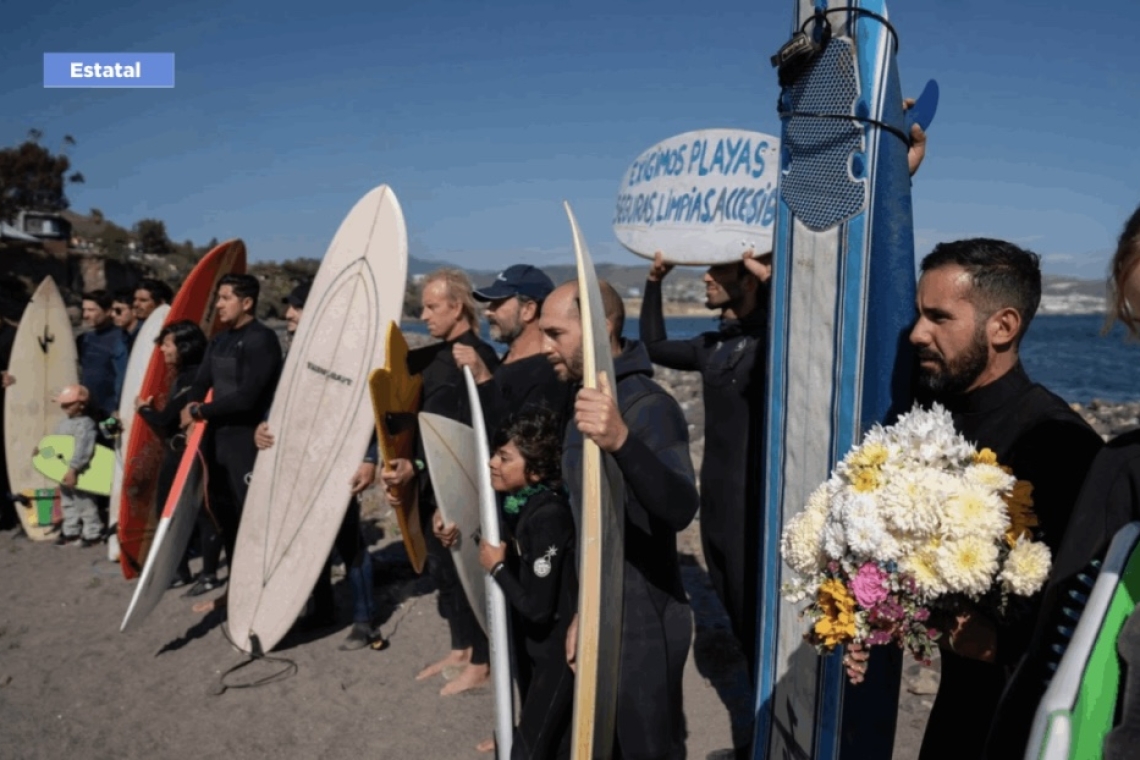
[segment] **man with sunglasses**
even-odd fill
[[[134,291],[130,288],[117,290],[113,297],[111,309],[111,319],[115,326],[122,330],[127,342],[128,352],[130,351],[141,326],[141,321],[137,318],[133,307],[134,297]]]

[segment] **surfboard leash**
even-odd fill
[[[802,76],[813,62],[817,60],[832,39],[832,27],[826,16],[837,13],[844,13],[871,18],[879,22],[890,32],[896,55],[899,48],[899,36],[892,24],[884,16],[862,8],[850,6],[842,8],[817,9],[814,15],[805,20],[798,31],[771,59],[772,66],[778,69],[780,85],[785,88],[793,86]],[[903,130],[873,118],[851,114],[827,113],[779,110],[778,114],[781,120],[792,117],[800,117],[861,122],[884,130],[896,136],[909,147],[911,142],[910,137]],[[811,35],[806,31],[813,23],[815,27]]]
[[[296,662],[284,657],[268,655],[261,651],[261,647],[256,634],[250,636],[251,650],[247,651],[236,645],[229,633],[228,625],[222,625],[222,631],[224,636],[231,645],[246,655],[246,659],[231,667],[221,673],[216,684],[211,688],[209,693],[213,696],[219,696],[232,689],[240,689],[255,688],[282,681],[298,673],[299,667]],[[257,661],[281,664],[282,668],[268,675],[246,683],[227,683],[226,678]]]

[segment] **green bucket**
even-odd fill
[[[53,508],[56,495],[56,489],[35,489],[33,497],[37,518],[38,525],[44,527],[52,525]]]

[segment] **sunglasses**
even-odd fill
[[[127,307],[112,307],[112,314],[120,315],[126,313],[131,310]]]

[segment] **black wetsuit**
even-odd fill
[[[1102,445],[1102,440],[1063,400],[1030,380],[1019,364],[998,380],[966,394],[939,399],[951,412],[956,427],[970,443],[993,450],[1000,464],[1011,468],[1017,478],[1033,484],[1034,511],[1039,519],[1038,537],[1056,553],[1090,464]],[[987,663],[943,651],[940,684],[921,747],[920,760],[982,758],[987,732],[1011,670],[1028,648],[1041,596],[1026,600],[1012,596],[1007,619],[998,624],[997,662]]]
[[[189,401],[189,393],[201,365],[190,365],[180,369],[172,385],[165,406],[160,410],[150,406],[139,407],[137,414],[162,441],[164,455],[157,477],[154,506],[157,518],[161,519],[172,485],[185,450],[185,437],[182,433],[180,415]],[[189,579],[188,554],[184,553],[178,571],[182,578]]]
[[[563,492],[543,488],[527,497],[517,514],[503,513],[509,541],[516,551],[509,553],[507,567],[493,575],[511,606],[517,675],[522,702],[522,710],[512,745],[511,760],[540,760],[568,757],[573,693],[573,674],[566,662],[565,647],[567,628],[576,611],[578,589],[577,585],[574,524],[567,497]]]
[[[624,575],[621,656],[616,717],[615,757],[631,760],[684,758],[686,731],[682,695],[682,678],[692,633],[692,614],[683,588],[675,536],[691,522],[700,504],[690,455],[687,423],[676,400],[652,380],[653,367],[643,344],[627,340],[615,362],[619,408],[630,433],[624,445],[612,455],[625,480]],[[563,477],[571,491],[576,527],[581,525],[582,434],[568,416],[563,456]]]
[[[1035,712],[1051,674],[1047,664],[1058,662],[1058,657],[1051,649],[1052,645],[1065,643],[1057,634],[1058,626],[1074,627],[1074,623],[1064,615],[1063,608],[1080,609],[1068,592],[1074,591],[1087,597],[1089,589],[1078,582],[1079,573],[1095,578],[1096,572],[1090,563],[1103,559],[1115,534],[1128,523],[1140,519],[1140,434],[1140,430],[1117,437],[1103,448],[1090,468],[1061,544],[1054,557],[1054,564],[1044,594],[1031,645],[1004,695],[992,728],[986,758],[1019,756],[1024,752]]]
[[[513,362],[500,364],[490,380],[478,386],[480,398],[489,435],[493,435],[498,428],[510,415],[533,409],[545,409],[560,416],[565,412],[571,390],[570,384],[560,380],[546,356],[542,354],[536,354]]]
[[[749,666],[749,680],[755,679],[758,561],[763,470],[759,449],[764,411],[768,321],[767,298],[742,320],[722,320],[719,330],[707,332],[687,340],[667,340],[661,304],[661,283],[647,281],[640,319],[640,335],[653,362],[672,369],[700,372],[703,381],[704,427],[704,452],[700,473],[700,525],[703,550],[711,582],[725,608]]]
[[[451,550],[442,546],[432,530],[431,517],[437,507],[427,471],[419,474],[419,511],[428,554],[428,570],[439,590],[439,613],[449,624],[452,650],[472,649],[472,664],[489,664],[488,641],[478,622],[461,586]],[[433,413],[470,425],[471,411],[464,376],[454,359],[452,349],[455,342],[474,347],[491,373],[496,371],[499,361],[492,347],[483,341],[472,331],[468,331],[454,341],[444,341],[410,351],[408,357],[408,370],[411,375],[421,374],[423,379],[423,398],[420,411]],[[424,461],[422,443],[417,441],[417,459]]]
[[[257,452],[253,434],[270,407],[282,363],[281,344],[275,332],[256,319],[241,328],[223,331],[209,343],[199,372],[189,393],[189,401],[198,402],[204,399],[208,390],[213,389],[213,400],[200,406],[200,416],[208,422],[204,445],[208,476],[208,510],[203,510],[199,525],[206,547],[203,559],[203,576],[216,575],[221,549],[224,544],[231,564],[242,509]]]
[[[189,401],[189,394],[201,365],[192,365],[180,369],[172,385],[164,407],[160,410],[150,406],[144,406],[137,409],[137,414],[163,442],[164,457],[158,473],[155,504],[156,514],[160,517],[166,503],[169,492],[181,460],[185,445],[181,427],[181,413]]]
[[[7,496],[11,491],[12,486],[9,482],[4,446],[0,446],[0,530],[4,530],[18,526],[19,522],[14,506]],[[11,352],[13,347],[16,328],[6,320],[0,318],[0,368],[10,372],[18,381],[19,369],[9,367]],[[4,411],[6,390],[0,384],[0,431],[4,430]]]

